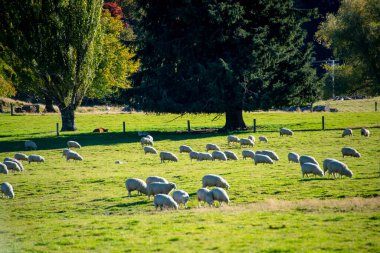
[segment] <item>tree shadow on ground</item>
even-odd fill
[[[145,205],[149,203],[149,201],[136,201],[138,202],[127,203],[123,203],[110,206],[106,207],[105,209],[122,208],[135,207],[133,206]]]
[[[313,178],[315,177],[311,178],[305,178],[299,179],[300,182],[315,181],[331,180],[334,180],[334,178],[318,177]]]

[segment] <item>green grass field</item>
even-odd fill
[[[23,164],[26,170],[22,173],[0,174],[0,182],[8,181],[13,185],[16,195],[15,200],[0,199],[0,252],[145,252],[150,251],[173,252],[333,252],[380,252],[380,212],[380,114],[373,112],[359,113],[248,113],[244,115],[247,124],[252,125],[253,117],[257,119],[258,131],[254,136],[266,135],[270,143],[256,143],[254,150],[271,149],[279,155],[280,161],[273,165],[254,165],[252,160],[191,162],[187,154],[179,154],[178,147],[183,144],[190,145],[195,151],[203,151],[206,143],[216,143],[224,150],[232,150],[241,158],[241,149],[237,146],[227,146],[225,133],[175,133],[187,129],[186,121],[190,119],[193,129],[220,127],[225,123],[223,117],[213,121],[216,115],[186,115],[180,118],[176,115],[132,114],[77,114],[78,132],[55,135],[55,123],[60,122],[59,115],[14,116],[0,115],[0,161],[16,152],[39,154],[45,157],[46,162],[41,164]],[[144,196],[127,197],[124,182],[129,177],[145,178],[150,175],[163,176],[190,194],[189,208],[176,211],[155,211],[152,200]],[[287,155],[290,151],[314,156],[321,164],[328,157],[339,159],[347,164],[354,174],[353,178],[302,178],[299,165],[287,163]],[[198,208],[195,193],[201,186],[201,177],[209,173],[220,174],[232,185],[228,192],[232,204],[219,208]],[[161,164],[157,155],[144,155],[136,131],[151,131],[155,140],[155,148],[159,151],[171,151],[178,155],[180,162]],[[85,159],[81,162],[65,161],[60,155],[68,140],[78,140],[84,147],[78,151]],[[363,126],[370,127],[371,138],[360,137],[360,129],[355,129],[353,138],[341,138],[341,129],[347,127],[357,128]],[[352,146],[362,154],[361,158],[342,158],[340,151],[343,146]],[[296,130],[294,137],[280,137],[277,130],[283,126]],[[38,151],[24,151],[23,142],[28,139],[36,142],[39,147]],[[103,134],[90,133],[96,127],[109,128],[111,132]],[[326,131],[320,131],[322,114],[326,116]],[[233,133],[241,137],[251,135],[252,131]],[[123,120],[126,122],[126,133],[121,133]],[[125,164],[115,164],[115,160],[122,160]]]

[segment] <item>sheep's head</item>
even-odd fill
[[[176,189],[176,184],[174,183],[169,183],[172,189]]]
[[[360,158],[361,156],[362,155],[358,152],[357,151],[354,155],[354,157]]]

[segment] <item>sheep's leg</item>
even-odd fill
[[[128,191],[128,197],[131,197],[131,191]]]

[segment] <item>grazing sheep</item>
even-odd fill
[[[146,135],[146,138],[150,139],[152,142],[154,141],[152,136],[150,135]]]
[[[342,134],[342,137],[344,137],[348,135],[349,136],[353,136],[353,132],[352,129],[347,128],[346,130],[345,128]]]
[[[226,151],[224,152],[228,160],[238,160],[238,158],[234,152],[230,151]]]
[[[324,176],[324,172],[322,170],[319,166],[319,165],[312,163],[311,163],[308,162],[301,165],[302,176],[306,175],[308,178],[308,174],[312,174],[322,176],[320,177]]]
[[[344,149],[343,147],[341,151],[344,159],[345,156],[350,156],[360,158],[361,156],[361,155],[356,149],[348,147],[344,147]]]
[[[268,150],[265,150],[261,151],[256,151],[256,154],[266,155],[270,157],[271,159],[275,161],[279,161],[279,158],[277,154],[273,151]]]
[[[160,159],[162,164],[165,160],[169,161],[178,162],[178,158],[172,153],[168,152],[160,152]]]
[[[145,181],[147,185],[151,184],[152,183],[160,182],[161,183],[166,183],[167,185],[168,181],[166,179],[158,176],[150,176],[145,180],[147,181]]]
[[[185,152],[185,153],[189,153],[193,151],[191,147],[185,145],[181,145],[179,148],[180,153]]]
[[[286,135],[293,136],[294,134],[294,132],[289,129],[285,128],[280,128],[280,136]]]
[[[102,133],[109,132],[109,130],[101,127],[102,128],[97,128],[92,131],[95,133]]]
[[[299,160],[300,164],[301,165],[305,163],[311,163],[315,164],[319,166],[319,164],[316,160],[316,159],[310,156],[305,155],[301,155]]]
[[[8,170],[6,164],[0,162],[0,174],[8,174]]]
[[[264,136],[260,136],[259,138],[260,144],[261,142],[268,143],[268,139]]]
[[[227,160],[227,158],[225,154],[221,151],[213,151],[212,154],[212,160],[228,161]]]
[[[361,136],[368,137],[370,136],[370,131],[368,129],[362,128],[361,129]]]
[[[244,150],[243,149],[242,154],[244,160],[248,157],[252,158],[253,159],[254,159],[254,155],[255,155],[254,151],[248,150]]]
[[[199,156],[199,153],[194,151],[191,151],[189,154],[189,156],[192,163],[193,158],[194,159],[198,160]]]
[[[176,185],[173,183],[166,183],[154,182],[156,183],[152,183],[148,184],[147,189],[148,198],[150,199],[150,196],[153,195],[153,196],[157,194],[169,194],[169,193],[172,189],[176,189]]]
[[[230,143],[240,143],[240,138],[236,136],[230,135],[226,137],[228,138],[227,139],[228,145],[230,145]]]
[[[31,141],[25,141],[24,145],[27,150],[29,149],[34,150],[38,149],[37,148],[37,146],[35,142]]]
[[[69,152],[74,152],[70,150],[71,149],[65,148],[62,152],[62,157],[66,157]]]
[[[1,185],[1,189],[2,195],[5,195],[7,199],[8,198],[14,198],[15,196],[13,188],[11,184],[7,182],[3,182]]]
[[[24,168],[22,164],[19,160],[12,158],[7,157],[7,158],[4,159],[4,162],[7,161],[15,162],[19,167],[21,170],[22,171],[24,171]]]
[[[272,164],[274,163],[272,159],[268,156],[267,155],[257,154],[257,151],[254,156],[254,160],[255,164],[256,165],[260,163],[268,164]]]
[[[117,161],[116,159],[115,164],[123,164],[125,162],[118,160]]]
[[[22,160],[24,161],[28,161],[28,156],[22,153],[16,153],[14,156],[14,158],[20,161]]]
[[[198,155],[198,161],[209,160],[213,160],[213,158],[211,154],[203,152],[199,152]]]
[[[159,206],[161,211],[164,207],[168,208],[172,208],[178,210],[179,207],[175,200],[170,196],[165,194],[158,194],[154,196],[154,205],[156,210]]]
[[[153,142],[150,138],[144,137],[142,137],[140,141],[141,145],[144,146],[153,146]]]
[[[323,162],[323,172],[326,173],[326,171],[327,171],[329,167],[329,163],[333,161],[337,161],[336,159],[328,158],[326,158]]]
[[[206,188],[202,188],[198,190],[197,193],[198,207],[200,207],[202,202],[209,204],[210,208],[213,203],[213,197],[211,191]]]
[[[81,161],[84,160],[83,157],[76,152],[75,151],[71,151],[67,153],[66,157],[66,161],[73,160],[77,161]]]
[[[18,164],[16,162],[12,161],[4,161],[4,163],[7,167],[8,171],[11,170],[17,171],[21,172],[22,171]]]
[[[128,197],[131,197],[131,192],[136,190],[138,193],[138,195],[145,194],[146,196],[147,192],[147,185],[143,180],[136,178],[129,178],[125,181],[125,185],[128,192]]]
[[[173,195],[173,198],[180,207],[180,204],[183,204],[185,207],[186,209],[187,205],[187,201],[188,202],[190,198],[188,193],[182,190],[176,190],[178,191],[174,191],[172,197]]]
[[[347,165],[339,161],[335,160],[333,161],[331,161],[328,165],[328,169],[329,177],[332,173],[334,175],[334,179],[336,173],[340,175],[341,177],[344,176],[351,178],[353,175],[352,171],[349,169]]]
[[[240,141],[240,147],[246,146],[250,146],[252,147],[254,146],[254,142],[252,140],[245,138],[241,138]]]
[[[255,137],[253,136],[248,136],[248,139],[253,141],[254,143],[255,141]]]
[[[157,154],[156,148],[155,150],[153,147],[149,146],[144,146],[144,148],[143,149],[145,154],[149,153],[152,154]]]
[[[212,174],[208,174],[208,175],[203,176],[202,181],[203,188],[214,186],[224,188],[228,190],[230,186],[226,180],[220,176]]]
[[[212,196],[214,201],[218,201],[220,206],[222,206],[224,201],[228,206],[229,202],[229,198],[227,192],[223,189],[218,187],[211,190],[211,192]]]
[[[45,161],[44,157],[43,157],[39,155],[30,155],[28,158],[28,160],[29,164],[33,162],[39,162],[37,163],[41,162],[45,162]]]
[[[220,151],[221,150],[216,144],[212,144],[208,143],[210,144],[206,144],[206,152],[210,151],[208,150],[213,150]]]
[[[78,142],[74,141],[68,141],[67,143],[67,147],[70,148],[76,148],[80,149],[81,147],[81,146]]]
[[[289,152],[291,153],[288,153],[288,160],[290,164],[290,162],[299,163],[300,157],[297,153],[293,152]]]

